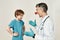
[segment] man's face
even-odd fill
[[[38,13],[39,17],[41,17],[43,12],[43,8],[41,7],[36,7],[36,12]]]
[[[21,14],[15,17],[19,20],[21,20],[22,19],[24,14]]]

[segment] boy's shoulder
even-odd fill
[[[15,23],[15,19],[14,19],[10,21],[9,26],[12,27],[13,27]]]
[[[17,20],[13,19],[12,18],[11,22],[15,22]]]

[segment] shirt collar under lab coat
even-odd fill
[[[42,17],[42,23],[46,18],[50,15],[46,15],[43,19]]]

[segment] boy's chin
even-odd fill
[[[19,19],[17,20],[21,20],[23,19]]]

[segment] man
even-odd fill
[[[34,13],[40,15],[38,16],[42,18],[42,22],[41,20],[40,25],[37,25],[36,23],[36,19],[33,23],[33,21],[29,21],[29,24],[36,28],[38,34],[34,34],[33,31],[25,33],[25,34],[34,38],[36,39],[34,40],[54,40],[53,36],[54,30],[53,22],[51,21],[50,16],[49,17],[47,13],[48,7],[46,3],[38,3],[36,6],[36,11],[38,12]]]

